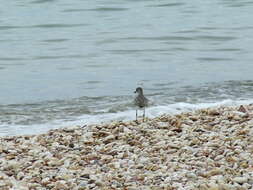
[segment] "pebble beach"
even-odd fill
[[[7,190],[75,190],[98,189],[147,190],[152,189],[163,190],[242,190],[253,189],[253,104],[235,107],[221,107],[202,109],[192,112],[183,113],[176,115],[164,115],[151,119],[147,118],[145,122],[140,121],[129,121],[125,122],[115,121],[110,123],[84,126],[76,126],[52,130],[44,134],[0,137],[0,190]]]

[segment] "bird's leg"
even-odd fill
[[[137,113],[137,108],[136,111],[136,123],[137,121],[137,116],[138,118]]]
[[[144,106],[143,117],[143,123],[145,120],[145,108]]]

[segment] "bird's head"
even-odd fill
[[[141,87],[137,87],[134,93],[142,94],[143,93],[143,89]]]

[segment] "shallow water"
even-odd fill
[[[251,102],[253,95],[252,61],[253,37],[253,30],[252,15],[253,5],[252,1],[240,0],[236,1],[228,0],[200,1],[148,1],[144,0],[76,1],[37,0],[25,1],[14,0],[2,2],[0,14],[0,135],[10,135],[45,131],[49,129],[74,123],[83,124],[114,119],[134,119],[134,108],[132,104],[133,92],[137,86],[142,86],[151,102],[147,115],[154,116],[168,111],[187,110],[187,105],[197,106],[202,105],[215,105],[219,102],[229,101],[234,103],[242,101]]]

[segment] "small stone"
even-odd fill
[[[67,133],[74,132],[76,130],[80,129],[79,128],[78,126],[69,126],[71,127],[67,127],[62,130],[65,132],[69,132]]]
[[[233,181],[238,183],[241,184],[245,183],[249,180],[248,179],[247,177],[236,177],[232,179],[234,180]]]
[[[219,185],[214,183],[209,183],[208,186],[209,186],[208,190],[220,190]]]
[[[127,133],[131,133],[132,132],[129,128],[125,127],[123,128],[123,132],[127,134]]]
[[[55,185],[54,189],[59,190],[68,190],[68,187],[65,181],[61,180],[59,181],[58,181],[53,185]]]
[[[25,176],[24,172],[20,171],[22,172],[19,172],[17,175],[17,179],[19,180],[23,180],[21,179]]]
[[[109,155],[102,155],[101,157],[101,161],[104,163],[109,163],[113,158],[113,156]]]
[[[41,181],[41,184],[45,185],[45,186],[50,183],[50,178],[49,177],[45,177],[47,178],[43,178]]]
[[[107,144],[111,142],[115,139],[115,136],[114,135],[110,135],[106,137],[104,137],[106,138],[102,141]]]
[[[213,169],[205,174],[207,175],[205,176],[210,177],[215,175],[219,175],[222,174],[222,170],[218,168],[215,168]]]
[[[246,107],[242,105],[241,104],[238,110],[239,111],[245,113],[249,112],[248,111]]]
[[[195,179],[197,179],[197,177],[195,173],[186,173],[186,175],[184,175],[188,178]]]
[[[70,148],[74,148],[76,146],[72,143],[70,143],[69,146]]]
[[[214,160],[217,161],[221,160],[225,157],[222,155],[217,155]]]

